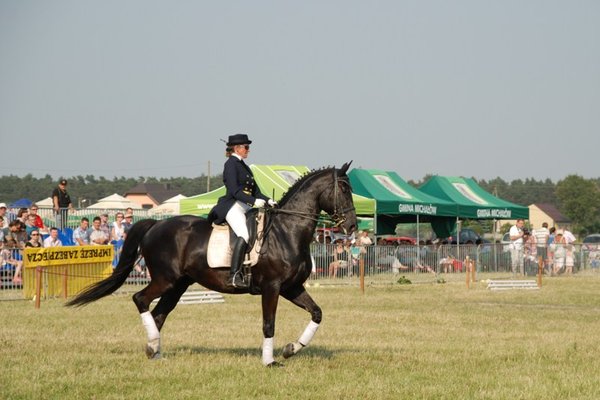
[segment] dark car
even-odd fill
[[[593,234],[586,236],[583,241],[583,246],[585,250],[596,250],[600,249],[600,234]]]
[[[478,234],[472,229],[468,228],[463,228],[460,232],[460,244],[486,244],[490,242],[485,239]],[[452,236],[448,238],[449,243],[456,244],[457,242],[456,237]]]

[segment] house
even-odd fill
[[[179,192],[171,189],[170,184],[154,183],[140,183],[125,193],[124,197],[141,205],[145,209],[149,209],[162,203],[166,200],[171,198],[179,194]]]
[[[540,228],[543,222],[547,222],[549,227],[562,227],[560,228],[570,227],[572,221],[567,217],[560,213],[560,212],[554,205],[547,203],[536,203],[529,206],[530,217],[529,219],[532,229]]]

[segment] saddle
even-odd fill
[[[207,259],[209,267],[214,268],[230,267],[231,263],[232,252],[231,245],[238,237],[226,222],[222,224],[212,224],[213,229],[209,239],[207,253]],[[244,262],[244,267],[251,267],[257,264],[262,244],[262,234],[259,240],[259,234],[263,231],[265,219],[265,214],[264,210],[252,209],[246,213],[246,222],[249,234],[249,241]]]

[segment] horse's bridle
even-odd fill
[[[334,227],[338,227],[343,224],[346,220],[345,214],[351,211],[356,211],[353,203],[352,206],[338,211],[338,182],[347,185],[349,190],[351,191],[351,187],[349,183],[345,180],[339,180],[338,177],[337,171],[335,168],[333,172],[334,176],[334,211],[333,215],[330,215],[334,223]]]
[[[350,184],[345,180],[338,179],[337,169],[333,169],[334,182],[334,186],[332,189],[334,192],[334,209],[333,214],[328,214],[333,222],[335,227],[342,225],[346,220],[346,213],[355,210],[354,204],[350,207],[343,209],[338,209],[338,183],[340,182],[348,186],[348,189],[351,190]],[[280,213],[298,216],[315,221],[319,222],[319,214],[308,213],[292,210],[286,210],[275,208],[277,209],[269,209],[270,212]]]

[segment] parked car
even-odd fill
[[[501,240],[502,247],[502,251],[505,252],[511,251],[510,250],[511,243],[510,236],[510,232],[509,234],[508,232],[504,234]]]
[[[468,228],[463,228],[460,232],[460,244],[490,244],[489,240],[485,239],[472,229]],[[456,237],[453,235],[448,238],[448,241],[453,244],[456,244]]]
[[[584,249],[589,251],[594,250],[600,250],[600,234],[596,233],[598,234],[592,234],[585,237],[583,241],[583,247]]]
[[[417,244],[416,239],[412,237],[405,236],[401,236],[399,237],[389,237],[381,238],[381,242],[385,241],[387,245],[413,245]]]

